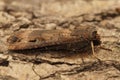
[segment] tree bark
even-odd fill
[[[91,80],[115,80],[113,79],[119,80],[120,78],[120,25],[120,1],[118,0],[108,0],[104,1],[94,0],[60,0],[51,0],[47,1],[39,0],[25,0],[21,1],[15,0],[10,0],[9,2],[6,0],[0,0],[0,35],[0,79],[3,80]],[[59,50],[53,51],[47,50],[41,51],[38,49],[33,49],[17,51],[9,51],[8,49],[8,45],[7,40],[10,35],[16,32],[24,30],[33,30],[54,31],[66,30],[66,29],[71,31],[80,27],[83,27],[86,26],[89,28],[97,27],[96,28],[101,39],[101,45],[95,48],[95,55],[93,55],[91,51],[88,50],[91,49],[91,45],[89,48],[84,48],[87,50],[84,52],[77,52],[76,49],[72,51],[67,51]],[[76,48],[80,48],[79,44],[76,43],[72,45],[78,47]],[[19,44],[20,47],[24,44]],[[37,35],[32,35],[32,37],[36,36]],[[23,37],[26,37],[25,33]],[[56,48],[60,46],[55,46]],[[97,60],[100,59],[100,62]],[[63,48],[65,47],[64,45]]]

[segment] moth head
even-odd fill
[[[96,46],[101,44],[100,35],[96,32],[98,31],[93,31],[92,34],[92,40],[94,45]]]

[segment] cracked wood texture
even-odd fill
[[[19,0],[0,0],[0,80],[120,80],[120,0]],[[73,30],[79,27],[79,26],[83,26],[96,27],[98,32],[99,35],[100,33],[102,44],[101,42],[101,47],[99,47],[95,50],[95,54],[100,60],[101,58],[101,63],[98,62],[96,58],[94,58],[93,54],[92,56],[90,51],[82,53],[80,52],[64,51],[40,51],[37,49],[28,50],[24,51],[24,50],[16,52],[10,51],[8,49],[7,38],[13,33],[18,31],[27,30],[59,30],[66,29]],[[80,45],[74,44],[78,46]]]

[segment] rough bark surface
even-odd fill
[[[120,0],[0,0],[0,80],[120,80]],[[102,61],[100,62],[95,58],[91,54],[90,52],[82,53],[73,52],[53,51],[44,51],[42,52],[38,50],[34,50],[34,49],[26,51],[14,52],[8,50],[7,38],[13,33],[17,31],[26,30],[31,30],[35,29],[44,30],[51,30],[68,29],[72,30],[81,26],[83,26],[96,27],[99,34],[101,35],[102,47],[98,49],[95,53],[97,57]]]

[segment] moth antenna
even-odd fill
[[[97,59],[100,64],[101,62],[101,61],[95,54],[93,41],[91,41],[91,45],[93,57]]]
[[[92,40],[91,42],[92,54],[95,55],[94,47],[93,42]]]
[[[112,51],[112,49],[106,48],[102,46],[99,47],[99,48],[104,50],[111,51]]]

